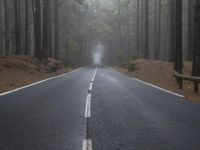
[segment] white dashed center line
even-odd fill
[[[86,100],[85,113],[85,118],[90,118],[91,116],[91,94],[88,94]]]
[[[93,87],[93,83],[91,82],[89,87],[89,91],[91,91]]]
[[[84,140],[83,143],[83,150],[92,150],[92,142],[89,138],[88,140]]]
[[[92,82],[94,82],[94,80],[96,76],[97,70],[99,69],[96,68],[92,78],[91,81]]]
[[[91,118],[91,94],[93,86],[94,80],[96,76],[97,70],[97,68],[96,68],[90,83],[88,92],[86,100],[85,113],[85,117],[87,120],[87,125],[88,123],[89,118]],[[83,150],[92,150],[92,140],[90,139],[89,138],[88,132],[86,135],[86,140],[83,140]]]

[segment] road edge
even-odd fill
[[[136,78],[132,77],[131,77],[116,70],[111,67],[107,67],[110,69],[111,69],[111,70],[126,76],[130,78],[131,78],[131,79],[144,84],[152,87],[157,89],[161,91],[163,91],[170,94],[183,98],[185,98],[185,96],[174,92],[160,87],[156,85],[146,82]]]
[[[56,79],[62,77],[66,75],[68,75],[75,72],[79,71],[85,68],[86,67],[84,67],[77,69],[63,74],[56,76],[52,77],[39,81],[26,85],[12,90],[6,92],[0,93],[0,96],[4,96],[18,91],[21,90],[25,89],[26,88],[33,87],[31,86],[37,85],[43,83],[47,81],[49,81],[53,79]]]

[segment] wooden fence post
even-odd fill
[[[194,82],[194,92],[197,93],[198,93],[199,89],[198,84],[198,82]]]
[[[179,79],[179,88],[182,89],[183,89],[183,81],[180,77]]]

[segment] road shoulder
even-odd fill
[[[170,63],[166,62],[149,60],[150,61],[144,60],[139,60],[137,66],[138,64],[138,69],[133,71],[128,71],[127,69],[118,67],[113,67],[113,69],[124,74],[136,79],[144,83],[169,91],[185,96],[185,98],[192,102],[196,103],[200,103],[200,94],[195,94],[193,91],[193,84],[190,82],[186,81],[185,80],[183,86],[184,84],[183,90],[181,90],[179,89],[175,79],[173,76],[173,65]],[[184,71],[186,72],[190,72],[188,68],[189,68],[190,64],[188,62],[184,65],[186,66]]]

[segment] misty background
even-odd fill
[[[35,56],[39,58],[44,57],[52,57],[63,61],[66,65],[73,66],[88,64],[94,63],[94,57],[103,60],[105,64],[115,65],[136,57],[144,57],[145,17],[145,0],[84,0],[86,1],[78,0],[22,0],[15,1],[11,0],[2,0],[0,3],[0,54],[2,55],[15,54]],[[155,58],[155,48],[159,41],[158,59],[169,61],[170,59],[171,43],[171,0],[163,0],[159,1],[155,0],[148,0],[149,19],[149,58]],[[192,45],[188,42],[192,39],[190,34],[191,26],[191,9],[190,0],[183,0],[182,3],[183,12],[182,17],[183,21],[182,26],[182,41],[183,59],[191,59],[190,53],[188,47]],[[97,55],[96,48],[100,47],[100,42],[104,49],[102,53]],[[137,40],[140,40],[138,47],[137,45]]]

